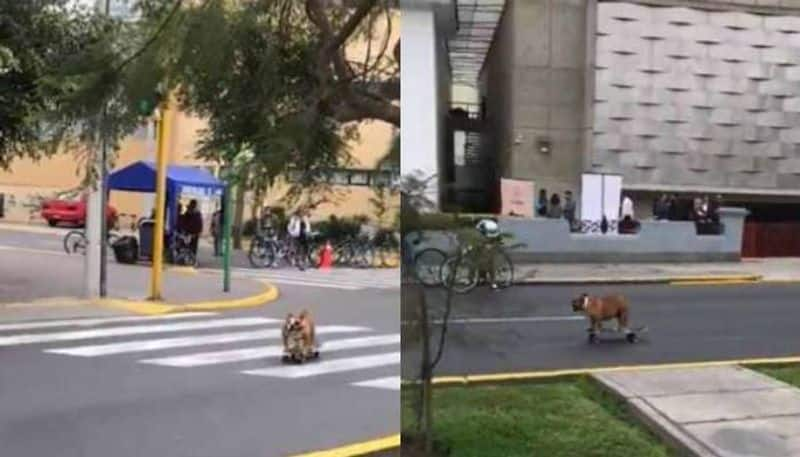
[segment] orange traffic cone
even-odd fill
[[[333,250],[329,240],[325,245],[321,254],[320,264],[319,269],[330,269],[332,265],[332,260]]]

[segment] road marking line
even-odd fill
[[[757,280],[739,279],[729,279],[731,280],[699,281],[689,280],[671,281],[669,285],[676,286],[706,286],[729,285],[752,284],[757,284],[761,282]]]
[[[13,251],[36,254],[54,255],[56,256],[69,257],[69,254],[68,254],[62,250],[61,251],[49,250],[45,250],[26,248],[18,247],[14,246],[0,245],[0,250]]]
[[[629,365],[576,369],[547,370],[528,372],[504,373],[438,377],[433,379],[433,384],[445,386],[450,385],[460,385],[486,383],[497,383],[511,381],[518,381],[543,379],[559,377],[585,375],[599,373],[607,373],[631,371],[645,371],[675,369],[702,368],[738,365],[744,366],[786,364],[800,363],[800,356],[742,359],[694,362],[634,365]]]
[[[221,319],[197,322],[144,326],[135,326],[51,333],[37,334],[25,334],[6,337],[0,337],[0,346],[8,346],[39,343],[45,343],[110,337],[119,336],[181,331],[230,327],[241,327],[268,324],[273,324],[281,322],[280,320],[263,318],[234,318],[230,319]]]
[[[350,385],[362,387],[367,387],[390,390],[400,390],[401,386],[401,380],[399,376],[391,376],[393,377],[388,377],[353,383]]]
[[[155,351],[164,349],[237,342],[266,339],[276,339],[281,337],[281,329],[257,330],[256,331],[193,336],[150,340],[131,341],[116,343],[97,345],[50,349],[43,352],[85,357],[105,356],[114,354]],[[336,326],[325,326],[317,329],[317,333],[321,334],[342,333],[351,333],[369,330],[362,327]]]
[[[168,315],[152,316],[126,316],[102,318],[80,318],[61,320],[54,320],[23,322],[14,324],[4,324],[0,325],[0,331],[26,330],[33,329],[40,329],[58,327],[81,326],[89,326],[133,322],[144,322],[154,320],[165,320],[189,318],[212,316],[218,314],[210,312],[199,312],[195,313],[189,313]]]
[[[295,455],[291,457],[353,457],[366,455],[371,453],[383,451],[400,447],[401,443],[401,435],[397,434],[391,436],[353,444],[332,449],[307,453]]]
[[[177,367],[190,367],[239,362],[283,355],[283,345],[278,345],[262,347],[210,352],[143,360],[139,363]],[[393,344],[399,344],[401,340],[399,334],[374,336],[337,340],[327,342],[322,345],[320,352],[326,353],[330,351],[336,351]],[[321,334],[326,333],[324,328],[319,328],[316,333]]]
[[[536,316],[538,317],[496,318],[473,318],[449,319],[448,323],[460,324],[485,323],[523,322],[549,322],[586,320],[585,316]],[[435,320],[431,323],[438,324],[442,324],[443,320]]]
[[[285,366],[253,370],[242,371],[242,373],[253,375],[294,379],[314,376],[331,373],[356,370],[389,365],[400,363],[401,357],[401,352],[395,352],[391,353],[384,353],[372,356],[356,357],[319,362],[307,365],[293,366]]]

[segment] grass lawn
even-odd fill
[[[434,390],[434,426],[437,445],[442,456],[463,457],[594,457],[649,457],[675,455],[627,414],[623,406],[588,380],[577,379],[567,381],[539,384],[520,384],[497,386],[438,388]],[[407,390],[402,393],[404,430],[414,421],[411,409],[413,392]]]
[[[749,367],[762,373],[777,379],[800,388],[800,365],[795,364],[777,367]]]

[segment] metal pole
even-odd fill
[[[165,149],[165,142],[168,104],[165,93],[165,100],[160,104],[157,140],[156,165],[156,192],[155,201],[156,217],[153,236],[152,269],[151,274],[151,300],[161,300],[163,259],[164,247],[165,208],[166,190],[166,177],[167,159]]]
[[[101,223],[100,250],[99,293],[100,297],[107,297],[107,248],[108,230],[107,221],[108,191],[106,186],[107,176],[107,139],[104,133],[101,139],[101,167],[100,174],[101,186],[100,184],[101,195],[100,199],[101,205]],[[105,15],[110,17],[110,0],[106,0],[105,5]],[[105,105],[103,111],[102,124],[105,124],[107,116],[107,105]]]
[[[230,196],[232,192],[230,183],[227,183],[226,189],[223,195],[224,202],[223,203],[223,244],[224,278],[224,283],[223,288],[224,292],[230,292],[230,277],[231,243],[231,221],[232,217],[231,206],[231,200]]]

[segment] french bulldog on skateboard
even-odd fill
[[[648,330],[644,326],[633,329],[629,328],[629,307],[627,299],[623,295],[591,296],[585,293],[571,300],[573,312],[585,314],[591,325],[587,330],[589,334],[589,341],[593,343],[598,341],[598,332],[611,332],[617,334],[624,334],[627,341],[634,344],[638,339],[638,334]],[[616,319],[617,323],[616,329],[608,329],[603,327],[603,322]]]

